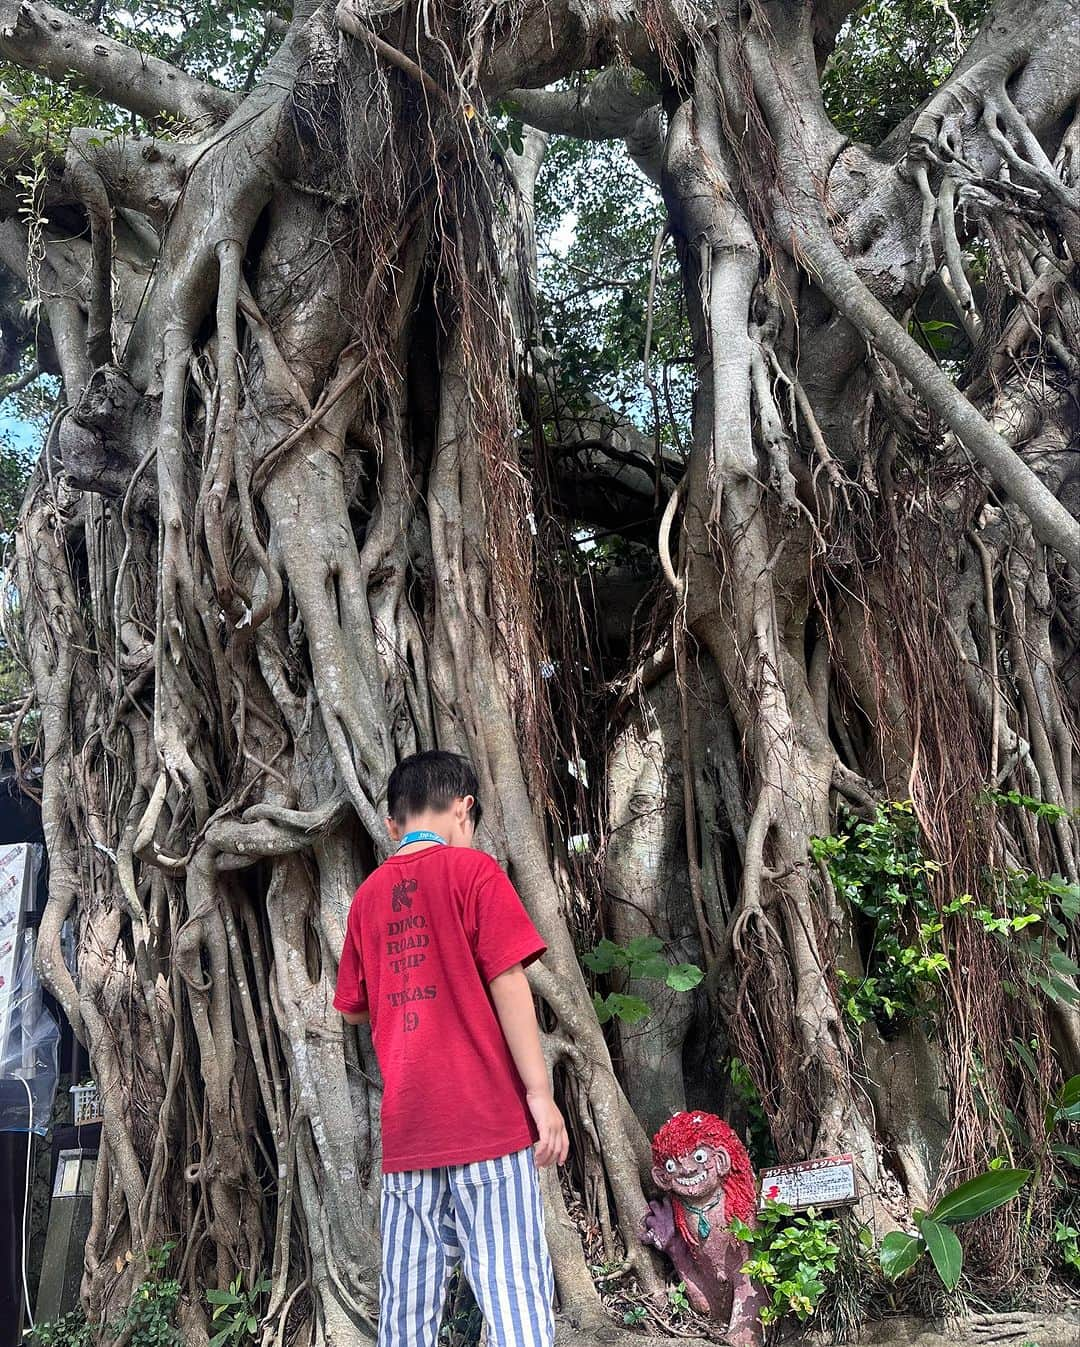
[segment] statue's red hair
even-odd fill
[[[753,1223],[756,1206],[756,1184],[748,1153],[737,1135],[725,1121],[714,1114],[703,1112],[682,1112],[674,1114],[658,1131],[652,1141],[653,1164],[660,1168],[668,1158],[675,1159],[690,1153],[700,1144],[725,1150],[730,1160],[730,1171],[723,1179],[725,1223],[736,1217],[748,1224]],[[682,1201],[672,1201],[677,1228],[689,1246],[696,1247],[700,1242],[693,1228],[696,1223],[688,1221]]]

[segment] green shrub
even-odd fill
[[[110,1329],[115,1337],[124,1337],[129,1347],[181,1347],[183,1340],[175,1321],[181,1290],[179,1282],[173,1278],[163,1276],[175,1243],[167,1243],[159,1247],[149,1249],[146,1256],[149,1275],[134,1289],[130,1303],[122,1316]]]
[[[30,1347],[92,1347],[92,1329],[81,1310],[73,1310],[54,1321],[39,1323],[24,1335]]]
[[[944,1196],[929,1213],[915,1211],[914,1218],[918,1233],[914,1235],[898,1231],[890,1232],[882,1242],[879,1254],[882,1271],[889,1280],[897,1280],[927,1253],[945,1288],[951,1292],[958,1285],[963,1268],[963,1249],[952,1227],[980,1216],[1012,1200],[1029,1181],[1032,1170],[993,1169],[957,1186]]]
[[[691,964],[671,964],[662,956],[663,941],[655,936],[636,937],[624,947],[606,939],[601,940],[595,948],[581,957],[584,965],[596,974],[620,974],[628,978],[656,980],[677,991],[689,991],[698,984],[704,976],[700,968]],[[601,1024],[616,1017],[629,1024],[635,1024],[650,1015],[652,1007],[641,998],[612,991],[606,997],[594,992],[594,1006]]]
[[[210,1347],[236,1347],[253,1342],[259,1325],[261,1299],[272,1288],[268,1277],[260,1277],[250,1289],[244,1289],[242,1277],[239,1273],[225,1290],[212,1289],[206,1292],[206,1300],[212,1307],[212,1327],[215,1331],[210,1340]]]
[[[742,1271],[771,1295],[771,1303],[763,1308],[760,1315],[763,1325],[774,1324],[790,1312],[803,1323],[812,1317],[825,1290],[828,1276],[835,1271],[839,1246],[835,1241],[837,1224],[835,1220],[821,1216],[812,1207],[798,1214],[785,1204],[767,1199],[754,1229],[737,1219],[730,1223],[730,1231],[750,1246],[751,1254]]]
[[[832,836],[811,838],[811,856],[826,867],[839,899],[868,919],[872,936],[863,979],[853,978],[842,971],[838,974],[845,1016],[857,1026],[872,1018],[883,1027],[909,1020],[936,999],[941,975],[949,965],[941,942],[942,922],[926,881],[941,866],[923,855],[918,825],[910,802],[887,802],[879,806],[872,821],[848,816],[842,830]]]

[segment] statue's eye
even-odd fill
[[[670,1158],[665,1161],[665,1168],[668,1173],[674,1173],[677,1167],[674,1159]]]
[[[699,1164],[705,1164],[709,1158],[709,1154],[707,1150],[703,1148],[699,1148],[694,1152],[693,1157],[694,1161]]]

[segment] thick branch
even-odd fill
[[[160,59],[143,54],[98,32],[90,25],[41,0],[0,0],[0,54],[15,64],[40,72],[59,81],[73,75],[88,92],[150,119],[166,115],[201,124],[224,120],[239,102],[238,96],[200,81]]]
[[[521,87],[540,88],[577,71],[609,65],[615,52],[620,60],[651,74],[659,70],[652,34],[660,30],[676,33],[687,31],[687,11],[674,0],[655,0],[652,4],[630,3],[614,7],[591,0],[533,0],[521,7],[506,39],[493,41],[484,59],[481,81],[489,97],[499,97]],[[705,8],[710,22],[736,18],[740,6],[733,0]]]
[[[773,63],[752,37],[745,45],[756,91],[786,168],[783,197],[777,201],[778,214],[789,221],[798,252],[819,287],[838,311],[910,380],[931,408],[947,423],[962,444],[1027,515],[1038,538],[1071,562],[1080,552],[1080,526],[1020,456],[958,390],[945,372],[915,341],[863,283],[851,262],[841,253],[824,220],[816,186],[799,145],[799,131],[791,124],[790,109]]]
[[[603,71],[583,87],[566,90],[543,90],[515,89],[510,96],[528,124],[550,133],[567,135],[583,139],[609,139],[625,137],[630,134],[643,114],[661,103],[659,93],[637,73],[613,67]]]

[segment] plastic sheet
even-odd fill
[[[43,1134],[49,1129],[59,1073],[60,1026],[44,1004],[43,990],[32,965],[36,932],[25,923],[32,906],[41,860],[41,847],[30,843],[0,848],[0,1131],[27,1131]]]

